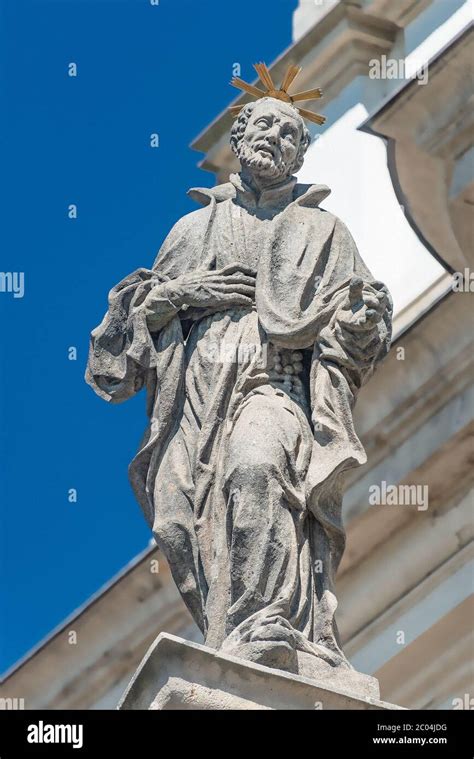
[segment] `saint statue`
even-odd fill
[[[304,117],[321,123],[324,119],[294,105],[305,97],[287,94],[291,71],[277,91],[263,63],[257,67],[266,91],[236,80],[237,85],[259,98],[238,108],[230,143],[242,169],[219,186],[189,190],[189,196],[203,206],[179,219],[166,238],[151,269],[139,268],[110,290],[108,313],[92,334],[86,379],[99,396],[116,404],[146,388],[148,422],[142,443],[129,468],[130,481],[157,543],[165,555],[177,587],[209,647],[237,657],[314,678],[320,666],[352,669],[342,650],[335,619],[337,602],[333,582],[345,545],[341,511],[343,480],[346,471],[365,462],[365,452],[354,428],[352,413],[357,394],[390,347],[392,299],[383,284],[373,279],[344,223],[319,205],[331,192],[325,185],[302,185],[295,179],[311,139]]]

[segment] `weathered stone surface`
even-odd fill
[[[377,690],[377,684],[374,678],[359,675],[357,681],[350,672],[336,680],[314,681],[224,655],[202,645],[187,642],[177,637],[162,633],[152,645],[118,706],[122,710],[142,710],[197,709],[212,710],[337,709],[376,710],[401,708],[379,700],[371,694],[373,687]]]
[[[219,187],[195,189],[189,193],[205,207],[180,219],[165,240],[152,270],[139,269],[110,291],[108,314],[92,335],[87,380],[101,397],[118,403],[147,387],[149,423],[140,449],[130,468],[130,480],[157,542],[166,556],[176,584],[210,648],[252,662],[311,678],[360,681],[341,649],[335,618],[334,576],[343,552],[345,535],[341,517],[342,474],[365,461],[365,453],[354,429],[352,411],[359,390],[388,351],[391,332],[391,301],[385,287],[372,279],[345,224],[318,205],[330,192],[326,186],[299,186],[293,173],[301,167],[311,137],[300,116],[291,105],[266,97],[244,108],[233,127],[231,143],[243,170]]]

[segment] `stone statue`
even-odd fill
[[[106,317],[92,333],[86,380],[100,397],[117,404],[146,388],[149,423],[139,450],[129,468],[131,484],[186,605],[203,634],[207,646],[240,658],[314,678],[322,667],[352,669],[341,648],[335,618],[334,577],[343,552],[345,535],[341,518],[342,482],[345,471],[365,462],[365,453],[354,429],[352,411],[358,391],[390,348],[391,299],[383,284],[373,280],[343,222],[318,206],[331,191],[325,185],[300,185],[295,177],[310,143],[310,133],[294,104],[266,95],[242,108],[232,128],[231,143],[242,170],[217,187],[192,189],[188,194],[203,207],[179,219],[165,240],[151,269],[139,268],[111,289]]]

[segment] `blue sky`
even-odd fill
[[[83,380],[90,330],[99,323],[105,310],[108,290],[128,272],[151,263],[163,239],[177,218],[195,207],[184,192],[192,185],[213,185],[213,176],[197,168],[200,155],[189,149],[190,142],[236,95],[229,85],[233,63],[240,62],[244,79],[253,79],[251,63],[262,60],[270,62],[291,42],[291,15],[297,0],[239,0],[238,4],[221,0],[161,0],[158,8],[146,0],[0,0],[0,145],[2,172],[1,272],[24,272],[25,293],[21,299],[0,291],[0,316],[3,326],[0,350],[1,645],[0,671],[10,666],[146,546],[150,536],[127,480],[127,467],[138,446],[145,423],[144,394],[120,406],[110,406],[94,395]],[[148,138],[158,132],[161,147],[152,149]],[[77,219],[68,219],[68,205],[77,204]],[[77,78],[67,76],[70,62],[77,63]],[[77,348],[77,361],[67,359],[70,346]],[[70,488],[77,489],[77,503],[67,500]]]

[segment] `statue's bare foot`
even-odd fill
[[[289,622],[282,617],[274,617],[271,622],[261,622],[254,627],[244,624],[240,629],[236,628],[228,637],[222,647],[222,652],[270,667],[296,673],[298,672],[298,660],[297,662],[295,631]]]
[[[257,641],[245,642],[232,647],[226,648],[224,652],[236,657],[272,668],[279,669],[297,674],[298,672],[298,661],[296,651],[287,641],[279,640],[255,640]]]

